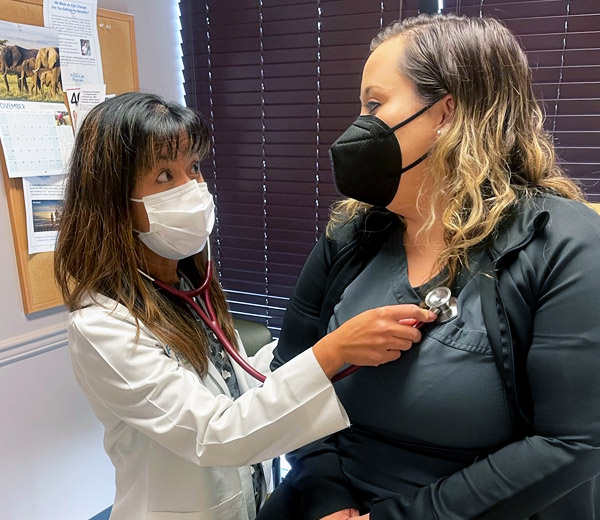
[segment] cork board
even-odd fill
[[[27,314],[61,305],[62,299],[53,275],[53,253],[28,254],[25,208],[21,179],[10,179],[7,174],[4,154],[0,146],[0,162],[2,169],[22,296],[24,312]],[[114,94],[138,90],[139,86],[133,15],[106,10],[98,9],[97,21],[103,68],[104,80],[107,86],[107,93]],[[0,0],[0,18],[6,21],[25,24],[43,26],[43,0]]]

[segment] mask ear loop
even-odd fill
[[[437,101],[425,106],[420,110],[405,120],[399,123],[385,132],[383,135],[386,136],[392,134],[396,130],[409,123],[421,115],[433,106]],[[429,150],[419,158],[409,165],[405,167],[400,170],[400,174],[402,174],[416,166],[426,159],[429,154]]]
[[[394,132],[398,129],[402,127],[411,122],[432,107],[436,102],[434,102],[425,106],[417,112],[411,116],[383,133],[384,137]]]
[[[400,172],[402,174],[419,164],[427,158],[429,154],[429,151],[409,165],[401,169]]]

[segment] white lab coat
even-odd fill
[[[256,516],[249,465],[272,458],[348,426],[348,418],[331,385],[310,349],[271,374],[263,385],[256,387],[256,382],[234,364],[242,396],[233,402],[220,372],[211,364],[206,377],[200,379],[188,363],[177,360],[143,324],[136,344],[136,324],[126,308],[105,297],[95,296],[96,303],[72,313],[69,318],[69,344],[72,364],[76,378],[105,429],[104,446],[116,469],[116,496],[110,520],[251,520]]]

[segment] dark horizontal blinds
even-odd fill
[[[330,170],[327,148],[359,113],[358,97],[361,73],[371,38],[383,27],[399,17],[418,15],[419,0],[238,0],[234,2],[180,0],[186,103],[209,117],[212,127],[212,150],[202,169],[217,202],[218,221],[215,233],[218,246],[216,257],[223,284],[234,313],[267,323],[277,337],[289,295],[302,266],[317,237],[324,231],[329,206],[337,197]],[[600,203],[600,3],[596,0],[445,0],[443,11],[475,16],[493,16],[500,19],[520,38],[534,71],[535,88],[547,114],[546,129],[553,134],[561,160],[568,174],[582,183],[590,200]]]
[[[444,12],[456,12],[470,16],[491,16],[502,20],[519,38],[527,53],[532,70],[537,97],[543,104],[546,115],[545,128],[553,135],[559,158],[567,173],[573,178],[580,182],[590,202],[600,202],[600,0],[444,0]]]
[[[216,197],[218,212],[218,265],[222,281],[233,313],[266,322],[277,337],[287,300],[308,254],[325,227],[329,207],[337,196],[329,166],[328,147],[360,112],[358,99],[362,67],[368,54],[369,44],[381,27],[399,17],[398,2],[375,0],[330,0],[326,1],[246,0],[231,2],[185,0],[180,3],[186,103],[212,119],[213,135],[212,152],[203,165],[203,172]]]

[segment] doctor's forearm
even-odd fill
[[[332,344],[333,342],[329,336],[325,336],[316,344],[312,347],[313,353],[318,363],[327,377],[330,379],[341,369],[344,364],[343,358],[339,349]]]

